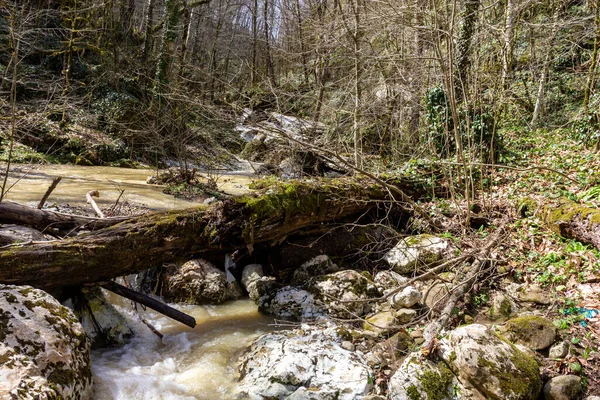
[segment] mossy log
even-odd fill
[[[26,284],[47,290],[105,281],[120,276],[141,271],[168,261],[187,258],[209,252],[224,252],[246,247],[251,249],[254,243],[277,242],[300,229],[360,214],[389,200],[389,191],[367,180],[355,179],[339,179],[277,184],[261,195],[229,199],[213,206],[148,214],[130,219],[115,225],[60,241],[29,243],[0,250],[0,282],[10,284]],[[399,181],[408,192],[421,193],[410,182]]]
[[[600,251],[600,209],[587,207],[567,199],[561,199],[559,203],[546,205],[541,210],[543,219],[552,231],[566,238],[578,240],[583,243],[594,245]]]

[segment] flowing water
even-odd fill
[[[125,399],[129,400],[188,399],[216,400],[221,399],[235,399],[238,374],[236,368],[239,355],[261,334],[274,330],[271,319],[259,313],[255,304],[249,300],[239,300],[217,306],[178,306],[179,309],[195,317],[198,324],[194,330],[153,312],[143,311],[144,318],[165,336],[161,339],[153,333],[133,313],[128,314],[138,334],[131,342],[122,347],[94,351],[92,355],[92,368],[94,379],[94,400]]]
[[[142,323],[138,314],[131,312],[127,302],[115,295],[108,296],[126,316],[136,332],[136,337],[124,346],[93,351],[92,364],[95,400],[114,400],[204,399],[209,400],[236,398],[237,375],[236,368],[239,355],[260,334],[274,330],[271,319],[260,314],[251,300],[240,300],[217,306],[176,306],[181,310],[195,317],[198,324],[194,330],[149,310],[139,313],[165,336],[161,339]],[[47,202],[77,206],[86,205],[86,193],[92,190],[99,190],[101,197],[97,202],[101,207],[113,205],[122,189],[126,200],[157,210],[178,209],[192,207],[197,203],[176,199],[162,192],[163,186],[146,184],[146,178],[156,173],[147,169],[129,169],[109,167],[91,167],[63,165],[28,166],[18,165],[13,167],[9,177],[10,190],[6,199],[32,205],[38,203],[54,177],[61,176],[62,180]],[[251,178],[244,173],[236,172],[218,176],[217,183],[220,189],[230,194],[247,194]]]
[[[93,190],[100,191],[100,199],[95,199],[100,207],[110,206],[115,203],[122,189],[124,191],[122,199],[148,207],[155,210],[180,209],[194,207],[197,203],[175,198],[162,192],[165,186],[145,184],[147,177],[155,175],[157,171],[149,169],[131,169],[114,167],[92,166],[56,165],[31,166],[26,165],[15,165],[9,175],[8,186],[12,186],[6,197],[9,200],[31,205],[37,204],[54,178],[58,176],[64,177],[48,199],[47,203],[69,204],[73,206],[86,205],[86,193]],[[218,188],[228,194],[236,195],[249,193],[248,186],[252,179],[246,170],[213,176],[217,181]]]

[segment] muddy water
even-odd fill
[[[193,330],[152,312],[144,312],[144,318],[165,335],[163,339],[159,338],[140,322],[136,315],[129,313],[129,317],[133,322],[138,335],[133,341],[123,347],[92,352],[92,367],[94,378],[94,400],[125,399],[129,400],[186,399],[216,400],[236,398],[237,374],[236,370],[238,355],[260,334],[274,330],[271,319],[258,313],[256,305],[251,300],[240,300],[217,306],[183,306],[177,308],[194,316],[199,325]]]
[[[194,207],[197,203],[174,198],[162,192],[163,186],[145,184],[147,177],[157,174],[155,170],[145,169],[131,169],[112,167],[61,165],[51,165],[35,166],[15,165],[9,176],[9,186],[14,185],[10,190],[6,198],[13,201],[29,204],[37,204],[54,178],[58,176],[64,177],[49,198],[47,203],[69,204],[73,206],[86,205],[86,193],[93,190],[100,191],[100,198],[96,200],[100,207],[111,206],[117,199],[121,190],[124,190],[123,199],[134,203],[143,205],[156,210],[178,209]],[[246,174],[242,173],[229,173],[216,176],[218,188],[229,194],[237,195],[249,192],[248,186],[253,179]]]

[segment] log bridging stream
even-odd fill
[[[36,242],[6,247],[0,251],[0,282],[9,284],[28,285],[48,290],[106,281],[116,277],[145,270],[163,263],[211,252],[225,252],[243,248],[252,250],[253,244],[278,242],[301,229],[358,215],[393,200],[387,190],[369,181],[354,178],[308,182],[292,182],[275,185],[262,195],[229,199],[212,206],[148,214],[128,219],[115,225],[67,239],[48,242]],[[397,180],[393,183],[413,198],[418,198],[427,192],[418,184],[405,180]]]

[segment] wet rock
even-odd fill
[[[408,286],[400,292],[395,294],[389,298],[390,303],[391,307],[395,309],[408,308],[418,303],[422,296],[420,292],[416,288],[412,286]]]
[[[367,317],[363,325],[363,329],[367,331],[372,331],[379,335],[387,334],[396,328],[393,327],[397,325],[395,313],[391,311],[382,311]]]
[[[237,297],[239,292],[231,289],[231,282],[228,282],[225,272],[221,271],[205,260],[199,259],[189,261],[178,267],[173,267],[166,270],[163,279],[162,294],[166,301],[200,305],[205,304],[218,304]]]
[[[339,271],[339,267],[331,261],[327,255],[319,255],[301,265],[293,274],[292,283],[295,284],[302,284],[315,277]]]
[[[381,271],[376,274],[374,278],[374,282],[379,291],[386,295],[391,292],[408,282],[407,278],[394,271]]]
[[[344,349],[340,345],[341,340],[336,334],[334,329],[311,329],[271,333],[264,335],[254,342],[247,353],[242,356],[240,370],[241,377],[240,392],[251,399],[259,399],[272,398],[329,400],[330,399],[362,399],[371,389],[371,371],[364,360],[357,354]]]
[[[549,351],[549,358],[554,359],[558,359],[566,357],[568,354],[569,349],[569,345],[566,342],[562,341],[552,346]]]
[[[259,310],[267,314],[277,317],[295,321],[311,321],[323,316],[325,313],[324,309],[318,304],[313,295],[305,290],[293,287],[287,286],[274,292],[261,297],[258,301]]]
[[[99,287],[83,288],[81,295],[72,300],[65,302],[65,305],[74,310],[83,327],[84,331],[91,341],[92,348],[97,348],[106,346],[119,345],[126,343],[134,334],[125,317],[106,299],[102,291]]]
[[[249,283],[246,289],[248,293],[249,298],[253,300],[258,303],[259,299],[264,296],[268,296],[275,291],[281,286],[274,277],[266,276],[260,278]]]
[[[562,375],[553,378],[545,384],[543,392],[545,400],[572,400],[577,398],[582,389],[581,378],[574,375]]]
[[[92,383],[90,364],[90,345],[82,327],[72,312],[47,293],[27,286],[0,285],[0,394],[2,398],[21,399],[82,399],[91,397]]]
[[[242,276],[240,281],[243,287],[247,290],[248,284],[252,282],[257,280],[264,276],[263,267],[259,264],[250,264],[245,266],[242,272]]]
[[[313,281],[309,290],[314,293],[316,298],[325,305],[328,314],[340,318],[354,318],[362,316],[371,311],[369,302],[359,301],[372,298],[379,297],[379,293],[376,287],[372,281],[358,272],[353,270],[345,270],[334,273],[318,277]]]
[[[384,260],[397,272],[403,274],[412,272],[418,268],[423,267],[441,260],[451,249],[451,244],[449,240],[431,235],[423,234],[404,238],[384,256]]]
[[[552,321],[543,317],[532,315],[526,315],[508,320],[504,327],[507,338],[512,341],[521,343],[534,350],[540,350],[545,349],[552,345],[556,339],[556,329]]]
[[[396,400],[405,399],[497,399],[530,400],[537,399],[542,387],[538,364],[532,358],[520,351],[516,347],[504,340],[482,325],[473,324],[455,329],[440,341],[439,352],[442,361],[434,362],[425,358],[419,353],[410,354],[391,379],[389,383],[390,399]]]

